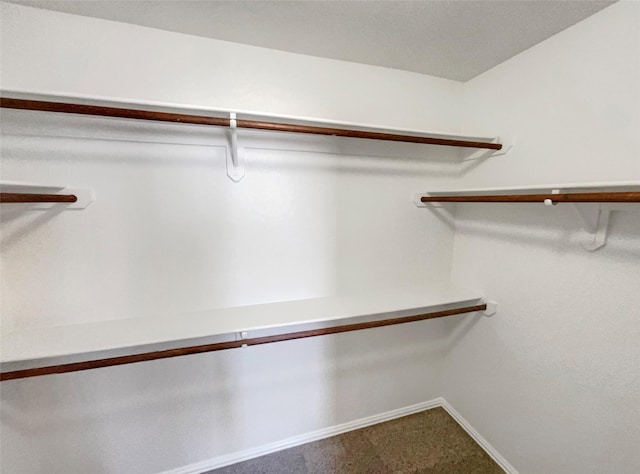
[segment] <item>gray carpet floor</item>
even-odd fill
[[[325,474],[329,473],[356,474],[394,473],[403,474],[503,474],[504,472],[442,407],[429,410],[307,444],[211,471],[207,474]]]

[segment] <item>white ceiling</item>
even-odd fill
[[[401,69],[462,81],[468,80],[604,8],[614,1],[570,0],[530,0],[366,1],[303,1],[149,0],[9,0],[15,3],[218,39],[309,55]]]

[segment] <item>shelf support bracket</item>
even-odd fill
[[[574,203],[573,207],[583,222],[584,229],[586,236],[581,244],[587,251],[595,251],[602,247],[606,244],[608,228],[610,217],[611,209],[604,208],[602,204],[590,204]]]
[[[236,113],[231,112],[230,115],[230,148],[227,153],[227,173],[230,179],[238,183],[245,175],[244,164],[244,158],[239,151],[238,145],[237,128]]]

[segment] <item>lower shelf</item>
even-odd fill
[[[370,328],[482,310],[486,308],[481,301],[482,295],[474,291],[448,286],[430,290],[411,288],[366,294],[310,299],[219,309],[172,317],[140,318],[22,330],[2,334],[2,380],[52,373],[60,373],[212,351]],[[27,371],[20,376],[10,372]],[[49,370],[32,370],[44,367]]]

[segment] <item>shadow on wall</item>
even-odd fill
[[[440,396],[441,376],[441,362],[447,338],[448,325],[442,320],[428,320],[419,322],[383,328],[370,329],[327,339],[327,346],[334,364],[332,382],[327,388],[332,404],[326,421],[329,426],[375,415],[426,401]]]
[[[59,216],[65,209],[60,206],[55,206],[45,210],[29,210],[33,206],[29,204],[13,204],[4,206],[0,215],[0,225],[2,225],[2,230],[0,233],[0,246],[3,252],[10,251],[12,247],[27,235]]]
[[[333,153],[314,151],[306,151],[306,153],[320,154],[341,160],[339,165],[333,164],[333,160],[319,161],[313,160],[280,162],[274,161],[271,166],[275,169],[297,172],[334,172],[342,174],[348,174],[393,177],[415,177],[420,176],[425,177],[454,178],[464,175],[482,164],[488,158],[480,158],[473,160],[461,161],[444,153],[433,153],[433,155],[415,158],[399,155],[384,155]],[[247,156],[276,152],[281,157],[299,152],[297,150],[290,150],[286,148],[264,148],[252,147],[245,148]],[[394,161],[389,161],[390,157]]]
[[[492,316],[486,316],[480,313],[471,317],[465,317],[466,315],[459,315],[448,318],[447,338],[446,338],[444,354],[445,357],[452,352],[455,347],[464,339],[466,335],[470,333],[472,329],[484,319],[494,317]]]
[[[234,359],[223,353],[208,354],[65,374],[39,377],[2,383],[2,403],[3,445],[2,472],[15,472],[16,466],[22,466],[23,472],[45,472],[52,469],[57,472],[130,473],[135,464],[144,458],[147,467],[137,472],[158,472],[167,468],[167,459],[179,458],[181,454],[192,451],[190,443],[200,450],[207,448],[222,451],[231,446],[243,413],[233,400],[238,389],[234,381]],[[219,428],[217,437],[203,437],[202,427],[209,424]]]
[[[580,218],[570,206],[561,204],[551,207],[534,204],[470,204],[458,205],[455,223],[457,236],[474,235],[524,245],[548,247],[559,253],[591,254],[581,246],[582,239],[586,237]],[[637,211],[612,211],[608,232],[607,244],[592,255],[606,254],[608,258],[628,259],[630,257],[640,258],[640,205]],[[435,208],[434,213],[451,216],[445,211]]]
[[[284,139],[269,146],[242,146],[240,152],[245,155],[247,173],[251,174],[251,161],[271,154],[279,157],[270,164],[275,169],[281,169],[287,172],[308,172],[327,171],[343,173],[393,176],[454,177],[465,174],[481,164],[486,158],[460,162],[450,150],[425,146],[420,150],[411,150],[409,156],[396,148],[383,155],[378,149],[364,150],[361,146],[358,151],[351,149],[349,153],[337,151],[344,147],[332,142],[346,138],[327,138],[323,144],[301,143],[296,147]],[[30,160],[59,162],[61,154],[67,162],[77,160],[84,164],[91,162],[138,166],[145,165],[157,167],[166,166],[202,166],[214,160],[221,160],[221,164],[225,164],[225,157],[229,152],[222,135],[216,134],[209,138],[210,143],[193,143],[69,136],[33,136],[41,145],[56,152],[29,156]],[[23,143],[31,137],[25,134],[5,135],[3,147],[6,158],[23,153]],[[193,153],[183,153],[184,148],[202,148],[201,158],[194,158]],[[83,149],[93,149],[90,154],[83,154]],[[166,156],[166,151],[173,149],[173,156]],[[123,154],[123,147],[126,143],[129,152]],[[341,159],[338,166],[333,162],[337,158]],[[319,155],[315,160],[312,155]]]

